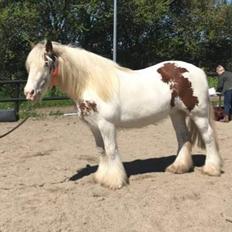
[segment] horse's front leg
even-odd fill
[[[94,137],[96,145],[97,152],[102,155],[106,154],[105,153],[104,142],[101,134],[99,128],[98,130],[97,126],[89,125],[91,131]]]
[[[98,168],[96,173],[95,174],[95,180],[99,183],[103,185],[112,189],[117,189],[128,183],[128,179],[123,165],[120,159],[116,141],[116,133],[115,126],[111,123],[107,121],[103,120],[101,120],[98,125],[104,144],[105,153],[104,153],[100,156],[100,160]]]

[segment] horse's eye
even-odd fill
[[[48,61],[45,61],[45,67],[49,67],[49,65]]]

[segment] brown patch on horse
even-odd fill
[[[161,75],[162,77],[162,81],[168,84],[170,84],[170,88],[172,91],[172,96],[170,104],[173,108],[175,105],[175,98],[179,96],[189,111],[191,111],[199,102],[197,97],[193,96],[193,91],[191,82],[181,74],[188,72],[188,70],[184,68],[178,67],[173,63],[167,63],[162,67],[157,70]]]
[[[95,102],[91,102],[86,100],[87,101],[83,101],[79,104],[79,108],[81,112],[81,116],[87,116],[94,112],[97,112],[97,104]]]

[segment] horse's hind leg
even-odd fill
[[[120,159],[116,142],[116,133],[115,126],[111,123],[104,120],[102,120],[98,123],[98,127],[104,142],[104,147],[105,153],[100,156],[100,160],[97,172],[95,174],[95,180],[99,183],[112,189],[116,189],[120,188],[124,185],[127,184],[128,179],[123,165]]]
[[[166,168],[166,171],[179,174],[185,173],[190,171],[193,167],[193,163],[191,155],[191,150],[192,146],[190,142],[190,135],[186,125],[185,117],[186,117],[185,113],[180,111],[176,111],[170,114],[170,115],[173,126],[175,130],[178,143],[178,147],[177,156],[173,164],[172,164]]]
[[[203,173],[213,176],[219,176],[221,173],[222,164],[222,160],[219,153],[217,144],[216,137],[213,126],[213,119],[210,121],[207,113],[207,116],[198,116],[194,115],[193,114],[192,119],[197,127],[205,144],[206,152],[206,159],[205,164],[203,168]]]

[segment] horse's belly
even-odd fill
[[[161,80],[159,76],[155,76],[155,71],[151,69],[140,72],[136,72],[136,76],[127,78],[126,77],[120,79],[120,105],[120,119],[118,123],[120,126],[127,127],[141,127],[153,123],[162,119],[169,113],[170,109],[171,92],[169,86]]]
[[[125,115],[125,116],[121,118],[121,120],[116,123],[117,128],[118,127],[127,128],[138,128],[146,126],[150,124],[154,124],[156,122],[166,118],[169,112],[168,108],[167,110],[158,113],[136,117],[135,116]]]
[[[151,124],[162,119],[166,117],[170,111],[170,101],[168,97],[165,99],[164,97],[162,100],[154,99],[146,99],[141,99],[135,103],[128,104],[122,104],[119,125],[123,127],[141,127],[146,125]]]

